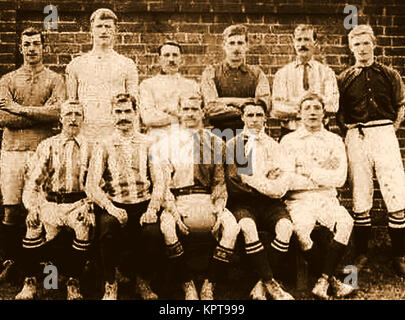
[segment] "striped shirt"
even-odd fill
[[[84,120],[86,124],[101,126],[106,125],[112,125],[113,121],[111,113],[111,99],[119,93],[129,93],[138,100],[138,72],[134,61],[114,51],[104,55],[98,55],[93,50],[83,55],[72,60],[66,68],[68,97],[72,99],[79,99],[84,106]]]
[[[304,65],[297,59],[282,68],[276,72],[273,84],[272,97],[272,105],[271,116],[274,118],[282,119],[282,125],[291,130],[295,130],[298,125],[297,121],[293,119],[297,114],[299,110],[299,101],[309,92],[315,93],[321,96],[324,100],[326,112],[335,113],[338,111],[339,103],[339,92],[335,74],[331,68],[313,59],[308,62],[308,81],[309,89],[305,91],[303,85],[304,69]]]
[[[18,69],[3,76],[0,81],[0,97],[6,99],[6,103],[10,103],[15,102],[22,106],[29,106],[41,108],[47,110],[51,113],[59,109],[59,104],[65,100],[66,94],[65,85],[62,76],[42,66],[36,70],[32,70],[23,65]],[[2,149],[9,151],[35,151],[39,143],[43,140],[53,135],[52,128],[52,123],[44,124],[44,122],[31,120],[27,118],[16,115],[11,115],[4,111],[0,111],[0,120],[6,128],[3,134]],[[6,118],[12,121],[7,121]]]
[[[52,193],[65,194],[79,192],[83,192],[90,158],[88,150],[88,144],[81,134],[74,138],[69,138],[62,133],[45,140],[40,143],[34,155],[29,164],[28,179],[24,186],[23,199],[23,203],[28,209],[33,207],[38,204],[41,194],[45,195]]]
[[[152,164],[148,158],[148,154],[150,147],[150,143],[146,136],[137,132],[131,137],[124,137],[116,129],[112,135],[103,139],[96,145],[90,161],[89,172],[86,188],[86,192],[90,198],[103,208],[107,208],[111,203],[111,201],[123,204],[136,204],[151,199],[151,206],[159,210],[163,195],[164,186],[163,183],[163,175],[158,165]]]
[[[280,143],[286,152],[288,159],[287,163],[291,165],[289,170],[293,176],[290,185],[290,190],[297,190],[290,193],[293,198],[301,198],[314,192],[322,192],[336,197],[336,188],[342,187],[346,180],[347,174],[347,160],[345,146],[341,138],[337,135],[323,128],[319,132],[312,133],[303,126],[294,132],[290,133],[283,137]],[[308,175],[302,175],[302,167],[304,172],[310,173]]]
[[[171,75],[161,73],[151,78],[144,80],[140,86],[140,112],[143,123],[148,127],[165,127],[178,120],[178,107],[181,99],[185,99],[191,96],[199,95],[199,85],[193,80],[185,78],[178,73]]]

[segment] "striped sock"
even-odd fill
[[[45,238],[42,236],[44,235],[41,235],[35,238],[29,238],[25,237],[23,240],[23,248],[30,249],[34,248],[38,248],[45,244]]]
[[[394,257],[400,257],[404,255],[405,253],[405,217],[401,217],[399,218],[391,215],[389,216],[388,227],[388,231],[391,239],[392,247],[392,252]]]
[[[355,246],[356,255],[367,254],[368,244],[371,232],[371,217],[369,214],[365,215],[363,214],[360,216],[354,213],[354,220],[353,235]]]
[[[73,249],[80,251],[87,251],[89,248],[91,244],[91,242],[86,240],[81,240],[74,238],[73,243],[72,245]]]
[[[245,247],[246,253],[247,254],[253,254],[264,250],[264,247],[261,241],[259,239],[258,241],[248,244],[247,243]]]
[[[221,261],[222,262],[229,263],[231,259],[231,257],[233,253],[233,249],[228,248],[224,247],[221,245],[217,245],[217,246],[214,251],[213,258],[215,260]]]
[[[179,240],[173,244],[169,245],[167,245],[166,249],[168,258],[171,259],[177,258],[178,257],[184,254],[184,250],[182,245]]]
[[[289,243],[283,242],[276,238],[272,241],[271,245],[273,248],[281,252],[287,252],[289,248]]]

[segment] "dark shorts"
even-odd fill
[[[264,196],[257,196],[253,197],[248,195],[246,196],[238,196],[237,199],[232,199],[228,200],[227,207],[233,214],[238,222],[243,218],[250,218],[255,221],[258,231],[264,231],[273,232],[278,221],[284,218],[292,221],[285,206],[281,199],[274,199]]]

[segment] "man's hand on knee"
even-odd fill
[[[182,219],[181,215],[178,211],[176,207],[172,207],[170,210],[170,212],[174,218],[179,229],[183,234],[188,235],[190,231],[189,230],[189,229],[184,223]]]
[[[40,223],[39,218],[39,214],[38,210],[30,210],[27,215],[26,219],[26,223],[27,227],[31,228],[35,228],[39,226]]]
[[[113,205],[111,205],[111,206],[107,208],[107,212],[118,220],[122,227],[124,227],[126,224],[128,220],[128,216],[126,210],[122,209],[123,208],[118,208]]]
[[[146,212],[142,214],[141,218],[140,219],[140,225],[143,226],[143,224],[149,224],[156,223],[158,218],[157,215],[157,210],[148,208]]]

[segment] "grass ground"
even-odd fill
[[[348,299],[382,300],[405,299],[405,278],[395,274],[392,267],[390,256],[390,250],[389,241],[384,230],[375,230],[373,240],[369,254],[369,261],[365,267],[358,275],[358,284],[359,288],[355,294]],[[218,300],[245,300],[249,299],[249,291],[254,284],[253,278],[249,276],[247,272],[235,265],[231,269],[224,284],[216,288],[215,295]],[[317,278],[310,275],[307,282],[307,289],[297,289],[294,277],[295,274],[292,268],[289,273],[284,275],[285,280],[284,284],[286,288],[296,299],[303,300],[311,300],[315,298],[309,293]],[[83,287],[83,292],[86,299],[100,299],[102,295],[102,288],[97,280],[97,275],[93,273],[90,278],[84,279],[82,283]],[[165,287],[160,283],[155,283],[154,287],[159,295],[163,299],[173,299],[180,300],[184,297],[182,292],[180,286],[170,285],[170,287]],[[40,298],[46,300],[63,300],[66,296],[65,280],[61,275],[58,290],[50,290],[40,289]],[[21,277],[12,283],[6,283],[0,284],[0,299],[13,299],[21,287],[22,283]],[[119,295],[119,299],[140,299],[134,292],[134,284],[120,284]],[[344,263],[350,264],[350,253],[344,257]],[[197,281],[197,288],[201,287],[202,279],[201,276]]]

